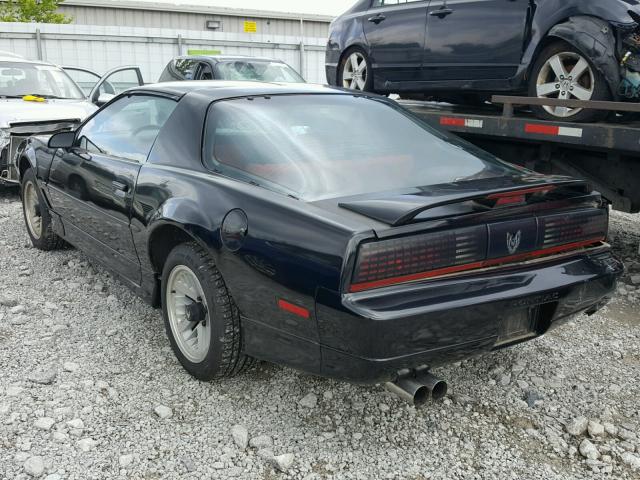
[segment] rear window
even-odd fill
[[[211,169],[228,176],[255,183],[310,201],[346,196],[402,189],[512,174],[518,170],[461,141],[431,129],[399,108],[382,101],[365,97],[346,95],[282,95],[280,96],[243,98],[215,102],[209,109],[204,149],[205,162]]]

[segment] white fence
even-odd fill
[[[315,37],[297,37],[247,33],[245,34],[157,28],[108,27],[100,26],[9,23],[0,23],[0,49],[19,54],[31,59],[39,59],[60,65],[85,67],[102,74],[111,68],[123,65],[136,65],[141,67],[144,78],[147,83],[155,82],[170,59],[180,54],[186,54],[191,50],[219,51],[223,54],[261,56],[283,60],[301,73],[306,80],[312,83],[327,83],[324,68],[324,55],[326,39]]]

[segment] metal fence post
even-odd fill
[[[36,42],[37,56],[38,60],[43,60],[42,42],[41,37],[41,32],[39,28],[36,28],[35,35]]]
[[[300,17],[300,36],[299,53],[300,75],[306,79],[305,70],[305,55],[304,32],[304,19]]]
[[[183,38],[181,34],[178,34],[177,40],[178,48],[178,56],[181,56],[183,53]]]

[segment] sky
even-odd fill
[[[342,13],[355,3],[355,0],[324,0],[320,1],[304,0],[172,0],[151,0],[157,3],[169,3],[191,5],[201,5],[225,7],[276,11],[296,13],[331,15],[336,16]]]

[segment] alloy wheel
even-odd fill
[[[353,52],[346,60],[344,64],[342,79],[343,87],[357,90],[364,91],[366,86],[368,73],[367,68],[367,63],[364,55],[358,52]]]
[[[166,305],[168,318],[173,335],[180,350],[187,360],[193,363],[200,363],[205,360],[209,350],[211,333],[211,325],[210,316],[205,297],[201,284],[194,272],[185,265],[177,265],[170,273],[167,283],[166,294]]]
[[[40,239],[42,232],[42,222],[41,209],[37,192],[36,187],[32,181],[25,182],[23,193],[23,198],[25,215],[27,226],[32,236],[36,239]]]
[[[595,86],[595,75],[588,61],[578,53],[570,52],[562,52],[554,55],[546,61],[539,73],[536,84],[537,96],[541,98],[574,99],[588,101],[593,97]],[[549,114],[563,118],[574,116],[583,109],[579,108],[542,106]]]

